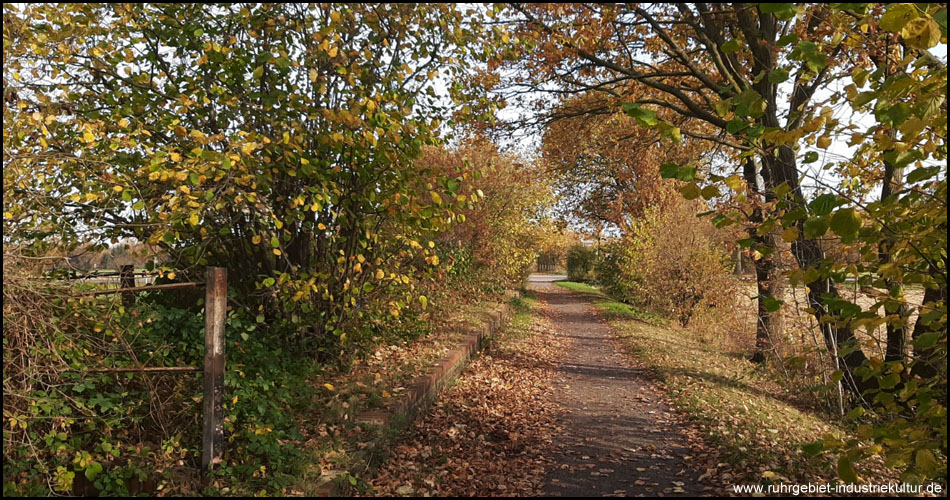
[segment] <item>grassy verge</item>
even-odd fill
[[[592,302],[608,319],[629,352],[655,373],[659,383],[668,392],[675,407],[684,413],[701,430],[705,442],[718,450],[719,459],[729,466],[712,471],[724,484],[765,483],[776,481],[803,483],[833,479],[834,466],[825,459],[812,457],[802,451],[802,445],[815,441],[825,434],[842,434],[844,430],[830,423],[833,418],[794,406],[794,395],[763,370],[737,353],[729,352],[715,343],[706,341],[699,332],[673,327],[651,314],[611,299],[595,288],[582,283],[558,282],[559,286],[581,294]]]

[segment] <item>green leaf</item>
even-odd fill
[[[808,204],[808,210],[815,215],[827,215],[838,206],[838,197],[832,194],[825,193],[812,200],[812,202]]]
[[[861,227],[862,223],[861,215],[853,208],[837,210],[831,218],[830,226],[833,231],[840,236],[843,242],[848,243],[853,241]]]
[[[728,99],[722,100],[714,102],[713,105],[716,111],[719,116],[723,116],[727,115],[730,111],[732,107],[732,99],[730,98]]]
[[[689,165],[680,165],[670,162],[665,162],[660,167],[661,177],[668,179],[673,178],[684,181],[692,181],[696,179],[696,167]]]
[[[943,7],[935,13],[932,17],[935,22],[940,26],[941,34],[942,37],[947,37],[947,8]]]
[[[806,238],[815,238],[823,236],[827,232],[829,225],[827,221],[823,218],[812,218],[804,222],[804,234]]]
[[[734,39],[725,43],[721,46],[721,50],[725,53],[738,52],[741,48],[741,43],[738,39]]]
[[[789,56],[793,60],[805,62],[807,68],[816,74],[826,67],[827,63],[827,57],[821,52],[819,47],[816,43],[808,41],[799,42]]]
[[[939,469],[939,465],[931,451],[927,449],[920,449],[916,452],[915,459],[915,464],[917,468],[926,473],[931,474],[935,472]],[[944,465],[944,471],[947,469]]]
[[[785,302],[770,296],[768,297],[760,297],[760,300],[762,300],[763,305],[766,309],[770,313],[778,311]]]
[[[684,197],[688,200],[692,200],[698,198],[701,194],[700,190],[695,183],[690,183],[681,187],[680,191]]]
[[[101,463],[93,461],[86,465],[84,472],[85,477],[90,481],[94,481],[98,475],[102,472],[103,468]]]
[[[931,178],[939,173],[941,167],[921,167],[912,171],[907,177],[907,183],[914,183]]]
[[[937,343],[941,336],[941,332],[929,332],[919,336],[911,341],[911,343],[914,347],[922,350],[931,348]]]
[[[789,70],[782,68],[777,68],[769,72],[768,78],[770,82],[776,84],[784,82],[789,79]]]
[[[820,216],[830,214],[839,203],[837,196],[828,193],[817,196],[809,205],[809,209],[812,214]]]
[[[822,453],[824,449],[824,441],[817,441],[816,442],[804,444],[802,447],[803,452],[807,454],[812,456],[816,456]]]
[[[900,169],[906,167],[914,161],[920,159],[919,152],[915,150],[898,152],[893,150],[891,150],[884,153],[884,157],[885,161],[891,164],[895,168]]]
[[[714,185],[708,185],[701,190],[701,195],[705,200],[709,200],[716,197],[720,195],[718,187]]]
[[[759,3],[758,5],[761,12],[766,13],[773,14],[778,18],[782,20],[788,20],[793,18],[797,13],[797,8],[795,3]]]
[[[799,36],[793,33],[781,37],[777,42],[777,46],[783,47],[799,42]]]
[[[891,389],[897,386],[900,381],[900,374],[896,373],[891,373],[881,378],[879,383],[879,387],[884,390]]]
[[[902,124],[910,117],[912,112],[910,107],[907,103],[899,102],[890,106],[875,110],[875,116],[879,121],[892,127],[896,127]]]
[[[747,89],[734,98],[735,110],[736,115],[744,117],[759,118],[764,114],[767,106],[766,102],[758,92],[752,89]]]
[[[656,126],[659,122],[655,111],[649,109],[641,108],[639,103],[624,103],[622,108],[626,114],[636,119],[639,124],[643,126],[650,127]]]
[[[837,469],[839,477],[845,482],[849,483],[853,483],[857,482],[857,476],[849,458],[845,455],[841,455],[838,460]]]
[[[750,123],[747,121],[740,118],[735,118],[727,123],[727,132],[734,134],[738,134],[749,127]]]
[[[811,163],[818,160],[819,156],[818,152],[810,151],[805,154],[803,161],[803,163]]]
[[[277,281],[273,278],[266,278],[263,282],[263,283],[265,287],[269,287],[273,286],[276,282]]]
[[[744,238],[737,241],[738,245],[742,248],[748,248],[755,244],[755,240],[751,238]]]

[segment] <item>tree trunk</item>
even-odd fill
[[[783,325],[780,312],[768,312],[766,298],[777,298],[782,296],[783,288],[781,280],[781,275],[773,255],[754,260],[757,285],[757,290],[759,297],[757,307],[756,346],[751,360],[756,363],[765,362],[769,354],[775,350],[774,340],[780,338],[783,330]],[[774,250],[775,234],[771,233],[756,239],[761,240],[763,245],[770,245]]]
[[[924,292],[923,303],[912,333],[913,340],[917,340],[923,335],[929,333],[941,333],[945,342],[946,337],[946,325],[944,322],[942,330],[937,323],[932,324],[924,323],[922,316],[937,307],[943,306],[946,315],[946,303],[947,295],[946,282],[940,286],[928,288]],[[925,379],[931,378],[943,373],[945,378],[947,368],[946,349],[940,349],[936,346],[926,349],[914,349],[914,363],[911,370],[911,374]]]
[[[761,235],[756,231],[764,219],[762,207],[757,205],[753,209],[750,219],[749,235],[755,242],[754,248],[758,247],[761,257],[753,259],[756,277],[758,298],[757,303],[756,340],[752,361],[756,363],[764,363],[769,353],[775,350],[773,340],[779,338],[783,331],[779,312],[770,312],[767,307],[769,300],[782,296],[780,273],[775,261],[777,247],[774,232]],[[760,188],[754,161],[750,158],[743,163],[743,176],[746,181],[750,198],[761,202],[763,198]],[[766,182],[765,191],[770,186]],[[741,262],[741,253],[738,260]]]
[[[827,346],[831,353],[838,353],[838,363],[845,375],[844,379],[846,386],[851,393],[858,397],[867,390],[876,387],[873,378],[865,381],[853,376],[853,371],[866,362],[867,358],[859,346],[853,331],[848,323],[831,323],[822,320],[825,316],[835,313],[828,308],[829,299],[836,299],[840,296],[834,282],[829,278],[820,278],[806,284],[808,303],[818,324],[822,326],[822,332]],[[795,154],[789,146],[779,146],[777,157],[767,153],[761,157],[763,165],[778,186],[785,182],[791,189],[788,200],[793,204],[804,205],[804,197],[799,183]],[[791,244],[792,253],[800,269],[819,268],[824,259],[824,255],[818,240],[805,238],[804,219],[799,219],[797,223],[799,234],[798,239]]]

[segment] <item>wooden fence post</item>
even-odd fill
[[[201,471],[204,475],[221,459],[224,445],[223,430],[224,413],[223,408],[225,364],[225,325],[227,305],[227,269],[220,267],[208,267],[206,274],[205,327],[205,350],[204,371],[203,426]]]
[[[120,288],[134,288],[135,286],[134,265],[123,265],[120,270]],[[134,304],[135,298],[134,294],[130,293],[127,293],[122,295],[122,302],[124,306],[130,306]]]

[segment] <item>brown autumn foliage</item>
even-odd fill
[[[436,236],[438,247],[446,249],[446,257],[452,266],[447,275],[460,278],[458,288],[501,287],[520,283],[530,270],[540,249],[558,247],[554,242],[560,238],[564,231],[543,216],[542,211],[550,199],[550,189],[543,171],[534,163],[501,153],[494,144],[482,138],[472,138],[453,149],[434,147],[425,149],[420,168],[431,169],[440,175],[466,183],[467,195],[459,195],[458,202],[466,207],[460,212],[465,222],[453,226]]]

